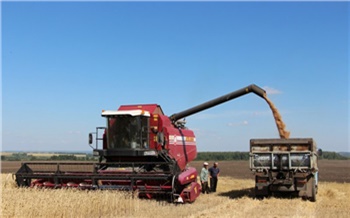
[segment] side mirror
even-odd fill
[[[93,142],[93,137],[92,133],[89,133],[89,138],[88,136],[89,140],[89,144],[90,146]]]

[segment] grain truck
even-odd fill
[[[288,192],[295,195],[308,199],[315,203],[318,186],[318,168],[317,163],[318,155],[315,141],[311,138],[291,138],[287,139],[250,139],[250,169],[255,173],[255,196],[258,198],[264,198],[276,193]]]

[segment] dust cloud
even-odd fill
[[[265,93],[264,98],[270,107],[272,111],[275,121],[280,137],[285,139],[289,138],[290,134],[290,132],[285,129],[285,125],[279,112],[275,106],[270,99],[269,100],[267,96]]]

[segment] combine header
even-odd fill
[[[54,188],[71,187],[83,189],[111,189],[132,191],[140,197],[152,198],[167,195],[172,202],[193,202],[199,196],[201,188],[197,181],[197,170],[193,167],[187,167],[188,163],[195,159],[197,155],[196,138],[193,132],[185,127],[185,121],[180,119],[215,106],[246,94],[252,92],[263,98],[266,92],[254,84],[246,87],[173,115],[169,117],[164,114],[160,106],[156,104],[132,105],[125,105],[114,111],[103,111],[101,116],[107,119],[107,127],[97,127],[95,134],[96,138],[92,153],[100,158],[98,163],[80,163],[72,162],[68,163],[36,162],[22,163],[22,167],[16,172],[16,181],[19,186],[42,187]],[[89,143],[93,145],[93,134],[89,134]],[[99,141],[102,141],[102,148],[99,148]],[[103,131],[103,137],[99,136],[99,132]]]

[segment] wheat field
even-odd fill
[[[43,189],[17,188],[11,174],[1,174],[1,217],[113,217],[162,217],[173,218],[186,217],[190,218],[201,217],[282,217],[288,216],[293,217],[350,217],[350,183],[342,183],[320,182],[316,203],[314,203],[297,198],[281,198],[271,197],[267,199],[257,200],[253,198],[253,194],[254,180],[237,179],[230,177],[224,177],[220,178],[218,186],[218,192],[213,194],[201,195],[194,203],[180,205],[172,204],[160,201],[132,198],[131,194],[115,191],[85,191],[70,189]]]

